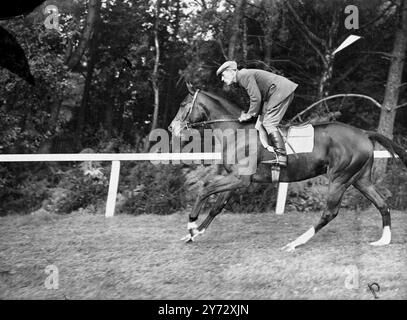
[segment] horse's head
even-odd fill
[[[192,85],[188,83],[187,86],[189,93],[185,99],[181,102],[180,107],[175,117],[167,129],[176,136],[181,136],[184,130],[188,129],[191,124],[202,121],[208,120],[208,116],[206,112],[204,107],[202,95],[199,90],[195,90]]]

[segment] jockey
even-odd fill
[[[222,81],[229,85],[236,83],[246,89],[250,99],[250,107],[247,112],[243,112],[239,118],[240,122],[250,121],[253,118],[259,116],[256,123],[256,129],[261,133],[264,127],[275,148],[271,147],[268,143],[267,139],[261,141],[267,150],[276,152],[278,162],[281,167],[287,166],[287,156],[283,139],[277,128],[294,96],[294,92],[298,85],[284,77],[273,73],[258,69],[245,69],[237,70],[237,63],[234,61],[227,61],[220,66],[216,73],[217,76],[222,75]]]

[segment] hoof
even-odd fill
[[[194,237],[192,236],[190,235],[192,234],[188,234],[179,240],[183,241],[187,243],[190,243],[194,241]]]
[[[184,237],[180,239],[182,240],[180,241],[185,241],[187,243],[193,242],[195,238],[199,235],[202,235],[205,231],[205,229],[203,229],[200,231],[197,229],[190,229],[189,232],[191,232]]]
[[[388,242],[379,240],[374,242],[369,243],[370,245],[375,246],[385,246],[391,244]]]
[[[280,249],[281,251],[288,252],[294,252],[295,250],[295,246],[291,244],[288,244],[286,245]]]

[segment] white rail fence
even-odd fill
[[[91,154],[93,153],[82,153],[80,154],[14,154],[0,155],[0,162],[33,162],[44,161],[49,162],[68,161],[78,161],[82,162],[87,161],[111,161],[112,163],[109,185],[108,196],[106,206],[105,216],[110,217],[114,216],[119,181],[120,167],[120,161],[181,161],[204,160],[222,160],[222,153],[123,153],[119,154],[105,153]]]
[[[109,185],[108,196],[106,206],[105,216],[110,217],[114,216],[119,181],[120,167],[120,161],[175,161],[208,160],[222,160],[222,153],[123,153],[119,154],[105,153],[82,153],[80,154],[14,154],[0,155],[0,162],[37,162],[42,161],[49,162],[72,161],[112,161]],[[288,183],[279,183],[276,210],[276,214],[282,214],[284,213],[288,189]],[[387,158],[391,157],[390,152],[385,151],[374,151],[374,158]]]

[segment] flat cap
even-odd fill
[[[228,69],[237,70],[237,63],[234,61],[227,61],[221,65],[217,71],[216,74],[218,76],[224,71]]]

